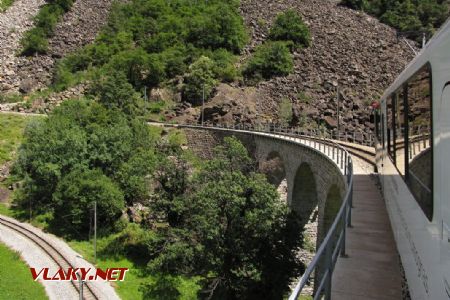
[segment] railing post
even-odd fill
[[[341,244],[341,251],[340,253],[341,257],[346,257],[346,238],[347,222],[346,220],[348,219],[349,209],[348,204],[346,205],[345,214],[343,215],[342,224],[342,228],[343,232]]]
[[[348,173],[348,167],[347,169],[348,163],[348,154],[346,151],[345,156],[345,161],[344,168],[345,172],[344,170],[344,175],[347,175]]]
[[[325,266],[327,271],[327,276],[325,286],[325,300],[331,300],[331,296],[332,278],[332,271],[333,267],[332,256],[333,251],[331,245],[333,244],[331,242],[326,245],[325,261]]]
[[[341,151],[341,155],[340,166],[342,170],[343,168],[343,162],[344,156],[343,158],[344,153],[345,152]]]

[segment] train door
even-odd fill
[[[446,164],[444,165],[437,163],[438,168],[440,169],[439,175],[440,185],[440,197],[442,221],[441,246],[441,265],[443,268],[443,282],[448,297],[450,298],[450,183],[449,185],[450,177],[450,168],[448,168]],[[447,158],[450,154],[450,81],[446,83],[443,91],[440,104],[438,123],[440,128],[439,132],[440,138],[439,146],[440,150],[438,154],[440,158]]]

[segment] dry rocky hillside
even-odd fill
[[[17,92],[28,93],[51,83],[53,68],[57,59],[93,41],[101,27],[106,23],[112,0],[76,0],[70,11],[66,13],[55,29],[55,34],[49,41],[49,49],[48,54],[31,57],[17,57],[16,54],[20,48],[19,42],[23,32],[32,26],[32,17],[37,14],[39,5],[43,5],[46,1],[26,0],[16,0],[12,6],[5,13],[0,15],[0,41],[6,41],[0,43],[0,93],[6,93]]]
[[[270,25],[278,13],[293,8],[301,15],[310,28],[312,35],[312,46],[295,53],[295,68],[294,73],[286,77],[275,78],[267,82],[260,83],[257,87],[259,98],[259,110],[273,117],[282,98],[287,97],[293,102],[295,115],[299,118],[306,116],[331,127],[336,126],[336,91],[334,84],[339,83],[341,93],[343,122],[348,132],[359,128],[367,130],[371,127],[369,120],[370,111],[368,107],[371,101],[377,99],[414,56],[406,44],[397,39],[395,30],[381,23],[376,19],[363,13],[339,6],[336,2],[319,0],[281,0],[277,1],[265,0],[243,0],[241,10],[251,34],[251,40],[245,52],[244,57],[248,56],[251,51],[266,39]]]
[[[294,119],[303,122],[313,120],[330,128],[336,127],[336,83],[340,88],[342,121],[347,131],[361,130],[371,131],[369,103],[378,98],[383,91],[395,78],[413,57],[412,51],[401,41],[397,39],[395,30],[381,23],[376,19],[363,13],[339,6],[335,0],[241,0],[241,10],[251,38],[241,57],[240,64],[244,64],[256,46],[265,41],[270,27],[277,14],[291,8],[299,12],[310,28],[312,35],[312,46],[294,53],[295,69],[291,75],[261,82],[255,88],[236,83],[229,85],[223,84],[218,87],[216,95],[206,105],[205,120],[230,123],[235,122],[276,121],[279,104],[283,98],[287,98],[293,103]],[[48,55],[42,55],[31,58],[13,57],[22,32],[30,26],[30,17],[38,11],[32,6],[24,10],[26,14],[18,16],[21,12],[18,8],[25,3],[40,1],[19,0],[5,13],[0,15],[0,36],[9,42],[0,44],[0,92],[14,92],[20,90],[25,93],[49,84],[55,60],[93,40],[101,26],[105,23],[112,0],[78,0],[57,27],[55,35],[50,41],[50,50]],[[180,121],[199,119],[199,108],[193,108],[187,104],[180,104],[175,110],[167,114],[168,118]],[[84,86],[80,89],[76,87],[65,93],[51,96],[54,101],[58,102],[70,96],[82,94]]]

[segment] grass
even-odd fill
[[[157,278],[156,274],[149,275],[146,271],[146,267],[147,261],[141,257],[124,256],[119,248],[131,243],[136,242],[136,233],[144,230],[137,230],[137,225],[131,224],[124,231],[97,239],[97,261],[96,266],[103,269],[116,267],[129,268],[124,281],[112,283],[121,299],[126,300],[143,299],[144,296],[140,288],[143,284],[147,284],[152,282],[156,282]],[[180,293],[180,299],[190,300],[197,299],[197,295],[198,285],[195,283],[199,280],[195,278],[190,278],[180,277],[179,284],[177,288]],[[85,241],[73,240],[68,242],[69,246],[84,257],[88,261],[93,263],[94,259],[93,241]],[[128,232],[128,237],[125,241],[122,239],[124,232]],[[118,252],[115,254],[108,252],[112,250]],[[119,240],[120,246],[118,245]]]
[[[14,0],[0,0],[0,12],[4,12],[9,7],[13,4]]]
[[[0,244],[0,299],[48,299],[43,286],[37,282],[33,281],[28,267],[20,258],[20,254],[11,250],[2,244]]]
[[[176,104],[172,101],[168,101],[168,100],[164,101],[160,100],[162,101],[149,101],[145,103],[145,113],[144,115],[147,120],[160,121],[164,121],[163,118],[163,112],[172,109],[175,105]]]
[[[312,101],[313,100],[311,96],[303,91],[301,91],[297,94],[297,98],[301,103],[305,103],[310,104]]]
[[[28,121],[32,119],[32,117],[4,114],[0,114],[0,165],[12,160],[17,149],[22,141],[23,137],[23,132],[26,125]]]
[[[142,266],[136,265],[130,260],[124,257],[108,257],[101,255],[98,256],[96,266],[100,268],[107,268],[118,267],[129,268],[124,281],[120,282],[114,282],[114,286],[121,299],[125,300],[130,299],[142,299],[143,295],[139,290],[139,286],[145,281],[145,277],[142,276]],[[79,253],[88,261],[92,263],[94,260],[94,251],[92,242],[86,241],[70,241],[68,243],[72,249]],[[101,252],[112,240],[112,236],[104,238],[97,239],[98,252]]]

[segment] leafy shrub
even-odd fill
[[[107,24],[99,35],[94,43],[65,58],[61,64],[63,69],[71,73],[80,72],[106,66],[110,69],[125,71],[129,82],[137,90],[142,90],[143,86],[153,88],[177,76],[190,72],[187,68],[204,55],[214,61],[213,80],[232,81],[239,75],[235,67],[235,55],[241,51],[247,40],[247,36],[241,15],[239,13],[239,1],[233,0],[195,1],[178,1],[174,2],[159,0],[132,0],[125,3],[118,3],[114,4]],[[195,91],[198,87],[191,89],[187,87],[186,92],[187,98],[202,95]],[[194,86],[193,79],[189,85]],[[57,76],[62,79],[68,76]]]
[[[92,82],[90,90],[88,94],[95,96],[100,104],[108,108],[113,109],[119,109],[132,116],[136,115],[143,106],[143,101],[128,81],[124,73],[119,71],[105,69],[105,73],[99,72],[95,80]]]
[[[263,78],[268,79],[275,76],[285,76],[292,72],[293,68],[293,59],[288,48],[284,42],[271,42],[262,45],[257,48],[252,58],[248,62],[243,71],[244,75],[249,79],[259,80]]]
[[[48,119],[31,122],[25,131],[25,141],[22,145],[17,162],[14,169],[24,178],[24,185],[18,198],[18,205],[29,207],[31,202],[35,213],[54,211],[62,212],[65,207],[71,207],[76,215],[74,221],[81,221],[86,216],[84,210],[94,199],[100,203],[104,201],[114,201],[109,208],[105,203],[105,227],[112,226],[112,221],[118,214],[119,202],[123,203],[124,199],[129,203],[142,200],[148,196],[146,177],[151,174],[155,164],[158,160],[154,152],[156,139],[150,132],[148,127],[140,121],[131,119],[122,112],[116,109],[109,110],[95,102],[82,100],[72,101],[68,100],[54,110]],[[55,213],[54,218],[55,222],[63,222],[64,213]],[[66,203],[68,198],[74,203]],[[70,186],[71,182],[77,186]]]
[[[35,53],[45,53],[48,49],[48,43],[47,39],[52,36],[58,21],[63,14],[70,9],[73,3],[73,0],[54,0],[45,5],[43,5],[34,19],[35,27],[25,33],[21,40],[22,52],[21,50],[22,55],[31,55]]]
[[[309,29],[300,16],[293,10],[290,10],[278,15],[275,21],[273,26],[270,31],[269,36],[271,40],[282,41],[292,41],[297,48],[302,46],[307,47],[310,45],[311,35]]]
[[[39,12],[34,21],[35,23],[36,28],[40,28],[44,31],[46,36],[50,36],[53,32],[54,28],[55,28],[60,16],[64,13],[61,7],[54,5],[44,5]]]
[[[15,0],[4,0],[0,1],[0,13],[5,11],[7,8],[11,6],[14,1]]]
[[[112,228],[114,224],[120,216],[124,206],[124,196],[122,192],[116,184],[99,170],[74,170],[65,176],[59,183],[53,196],[54,207],[56,216],[62,216],[55,219],[64,228],[69,224],[70,231],[88,232],[90,223],[90,212],[94,205],[97,201],[97,215],[99,224],[104,228]]]
[[[39,28],[34,28],[26,32],[20,42],[22,47],[22,55],[31,55],[35,53],[45,53],[48,49],[48,41],[45,33],[43,29]]]
[[[236,61],[236,57],[229,52],[223,49],[219,49],[219,50],[212,52],[211,55],[212,58],[215,62],[214,72],[219,80],[226,82],[231,82],[235,80],[238,75],[237,67],[236,69],[235,65]]]
[[[74,0],[51,0],[50,3],[54,3],[56,5],[60,7],[65,11],[67,12],[72,6],[74,2]]]
[[[196,46],[202,48],[207,48],[216,49],[223,48],[235,53],[238,54],[245,44],[247,40],[247,36],[245,30],[242,19],[235,8],[223,2],[208,6],[205,10],[205,14],[200,14],[190,20],[188,26],[187,41],[192,43]]]
[[[213,91],[217,83],[216,79],[215,81],[214,70],[215,66],[213,61],[209,57],[202,56],[189,67],[189,73],[185,77],[185,82],[183,92],[183,98],[188,101],[194,104],[201,104],[202,102],[203,92],[207,99]]]
[[[292,122],[293,114],[293,107],[291,101],[287,98],[283,98],[280,104],[279,109],[279,119],[282,125],[284,126],[288,125]]]
[[[446,2],[437,0],[398,0],[380,1],[358,0],[342,0],[341,4],[353,9],[362,10],[378,18],[383,22],[401,31],[412,31],[410,37],[415,38],[419,41],[422,37],[421,32],[426,32],[432,34],[435,30],[443,24],[449,15],[449,9]]]

